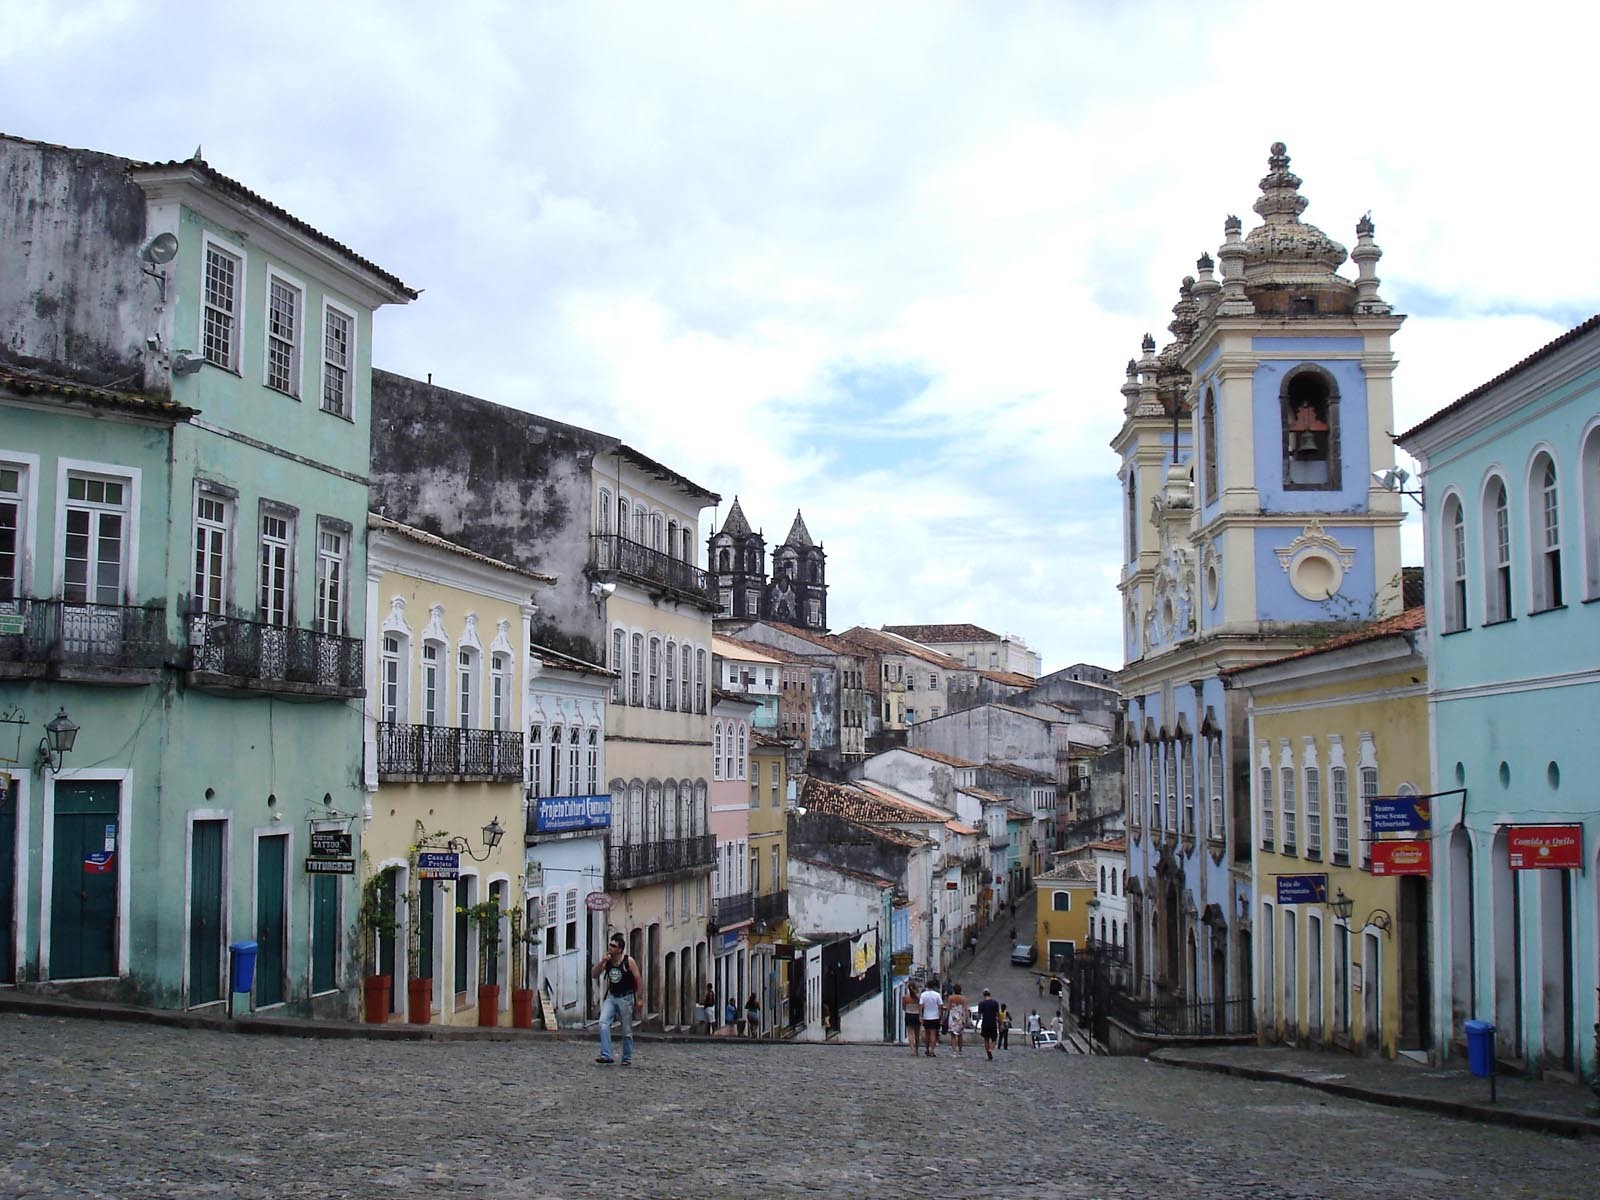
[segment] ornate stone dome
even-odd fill
[[[1250,232],[1244,240],[1245,279],[1248,285],[1312,286],[1334,282],[1349,283],[1334,274],[1347,257],[1346,249],[1321,230],[1299,219],[1309,201],[1298,193],[1302,180],[1289,170],[1290,158],[1283,143],[1273,143],[1269,159],[1269,172],[1260,182],[1261,193],[1252,207],[1265,223]]]

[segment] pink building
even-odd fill
[[[754,792],[750,759],[753,724],[760,703],[717,689],[713,694],[712,731],[713,772],[710,787],[710,829],[716,840],[716,866],[713,878],[713,905],[710,919],[714,985],[717,993],[719,1024],[724,1023],[727,1004],[732,1001],[742,1017],[744,1003],[752,991],[759,990],[750,975],[748,930],[753,918],[753,896],[759,885],[760,861],[750,852],[748,818]]]

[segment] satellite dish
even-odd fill
[[[141,258],[148,263],[159,265],[170,262],[177,254],[179,247],[178,237],[170,232],[164,232],[157,235],[146,244],[141,252]]]

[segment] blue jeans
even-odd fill
[[[622,1062],[630,1062],[633,1054],[633,1040],[632,1025],[635,997],[632,993],[619,996],[608,993],[602,1003],[600,1015],[600,1042],[601,1056],[608,1059],[613,1058],[613,1050],[611,1026],[614,1019],[620,1019],[622,1030]]]

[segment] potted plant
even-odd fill
[[[526,986],[524,973],[526,954],[524,947],[537,931],[530,931],[526,937],[522,929],[522,911],[514,908],[510,912],[511,952],[511,1007],[513,1027],[527,1029],[532,1027],[535,989]]]
[[[465,914],[477,933],[479,954],[478,1021],[479,1026],[497,1026],[500,985],[487,982],[490,977],[499,978],[495,968],[498,961],[500,945],[500,921],[505,912],[496,899],[492,898],[459,910]]]
[[[358,919],[363,939],[363,954],[368,970],[363,982],[364,1018],[367,1023],[383,1023],[387,1021],[391,1005],[392,976],[380,972],[380,951],[383,940],[395,936],[397,924],[393,899],[386,889],[390,873],[386,871],[369,877],[362,888]]]

